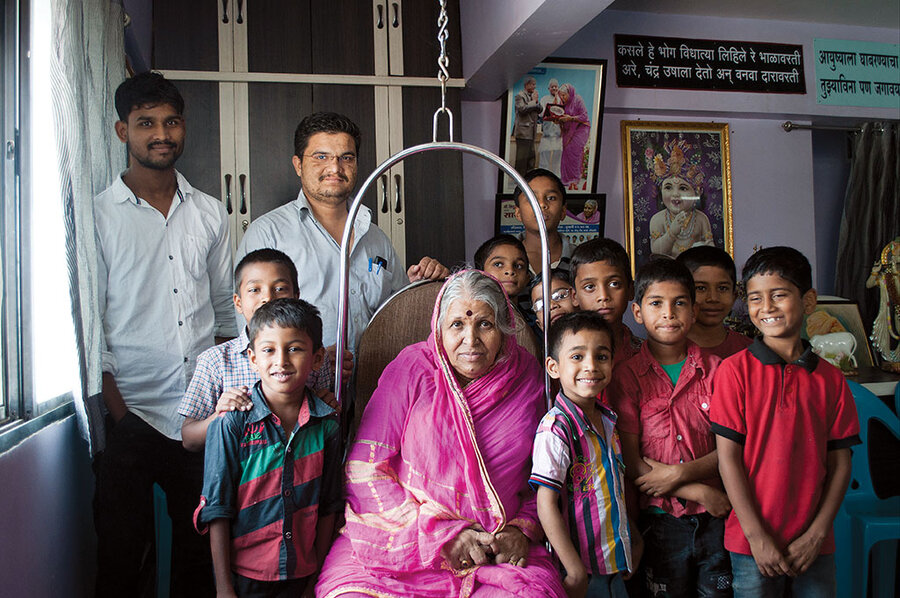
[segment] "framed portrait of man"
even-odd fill
[[[634,271],[656,254],[675,258],[687,248],[703,245],[718,246],[733,255],[733,241],[729,133],[727,123],[621,121],[623,155],[626,245]]]
[[[501,156],[521,174],[536,167],[545,168],[557,174],[566,186],[568,194],[594,193],[605,90],[606,60],[549,58],[533,68],[510,88],[504,97],[503,122],[501,128]],[[498,193],[512,193],[515,186],[511,178],[501,172]]]

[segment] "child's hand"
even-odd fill
[[[631,525],[631,532],[632,564],[631,570],[623,573],[623,577],[626,581],[632,578],[638,568],[643,555],[644,547],[644,543],[642,535],[635,525]]]
[[[341,412],[341,407],[336,398],[335,394],[326,388],[323,388],[315,391],[316,396],[339,413]]]
[[[800,536],[790,543],[787,549],[787,558],[795,575],[799,575],[805,572],[812,564],[818,556],[822,544],[825,538],[824,535],[818,534],[809,529],[805,533]]]
[[[345,384],[348,382],[353,370],[353,356],[351,352],[345,349],[341,365],[342,369],[342,379]],[[325,348],[326,356],[331,371],[335,371],[336,357],[336,345],[332,345]]]
[[[704,497],[700,502],[713,517],[721,518],[726,516],[730,513],[732,506],[728,498],[726,493],[707,485],[708,490],[705,490]]]
[[[681,470],[677,465],[669,465],[659,462],[647,457],[643,457],[643,461],[651,467],[651,471],[644,474],[635,479],[635,484],[640,491],[651,496],[657,497],[669,495],[683,483],[680,478]]]
[[[569,598],[584,598],[586,595],[588,587],[589,579],[583,568],[580,572],[568,573],[563,580],[563,586],[566,593]]]
[[[761,574],[766,577],[777,577],[783,575],[796,576],[787,557],[770,536],[767,535],[754,541],[750,541],[750,546],[753,557]]]
[[[216,405],[215,412],[219,417],[230,411],[248,411],[252,409],[253,405],[248,393],[249,391],[248,387],[244,386],[227,389],[223,392]]]

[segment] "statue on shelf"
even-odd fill
[[[874,264],[866,285],[869,289],[878,285],[880,290],[879,311],[873,323],[871,340],[884,359],[881,367],[888,371],[900,373],[900,238],[899,236],[885,246],[878,261]]]

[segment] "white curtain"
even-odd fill
[[[117,119],[114,104],[114,91],[125,77],[124,12],[121,0],[52,0],[52,43],[51,72],[55,127],[57,131],[60,181],[66,226],[66,242],[70,289],[81,376],[81,397],[76,402],[76,411],[82,434],[88,442],[92,455],[104,449],[104,437],[100,351],[102,330],[97,303],[97,274],[92,197],[107,187],[125,165],[125,155],[121,145],[114,137],[114,123]]]

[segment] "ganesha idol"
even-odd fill
[[[846,375],[855,373],[858,367],[854,354],[857,347],[857,342],[854,336],[848,332],[834,332],[810,337],[809,341],[815,353],[833,365],[841,369]]]

